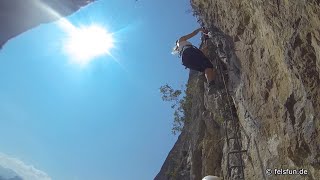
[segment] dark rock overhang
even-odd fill
[[[48,23],[69,15],[73,13],[82,7],[87,5],[96,0],[1,0],[0,3],[0,49],[10,39],[26,31],[39,25],[44,23]]]

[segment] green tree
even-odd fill
[[[160,92],[162,95],[162,99],[163,101],[167,101],[172,103],[171,108],[174,109],[174,119],[173,123],[172,132],[175,135],[182,130],[189,117],[188,114],[189,114],[189,110],[191,106],[190,96],[188,92],[189,91],[185,91],[185,95],[183,97],[182,94],[182,90],[176,90],[167,84],[160,87]]]

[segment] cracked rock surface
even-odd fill
[[[200,179],[208,174],[226,177],[226,144],[224,138],[225,129],[222,122],[228,113],[222,108],[228,98],[232,100],[241,131],[242,148],[248,151],[242,156],[245,164],[245,179],[288,179],[288,176],[267,176],[264,171],[269,168],[274,169],[308,169],[308,175],[303,176],[293,175],[289,178],[302,179],[320,179],[320,138],[319,134],[320,126],[320,28],[320,1],[313,0],[301,1],[294,0],[278,1],[245,0],[237,1],[207,0],[191,0],[192,7],[199,20],[200,24],[208,28],[212,34],[211,44],[209,48],[211,61],[219,60],[227,71],[227,86],[231,97],[224,96],[217,98],[206,96],[204,92],[204,76],[190,76],[189,82],[190,86],[196,89],[193,93],[194,99],[191,110],[193,114],[193,120],[185,126],[178,140],[184,146],[184,156],[176,156],[170,153],[156,179],[160,180],[171,179]],[[171,152],[181,153],[183,148],[175,145]],[[187,163],[178,167],[173,165],[172,162],[178,163],[183,161]],[[181,176],[181,171],[188,175]]]

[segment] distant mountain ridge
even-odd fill
[[[22,178],[14,171],[10,169],[0,166],[0,180],[23,180],[23,178]]]
[[[15,176],[11,178],[7,179],[0,176],[0,180],[23,180],[21,177],[17,176]]]

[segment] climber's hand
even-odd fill
[[[205,30],[205,28],[201,27],[202,28],[198,28],[198,31],[204,32]]]

